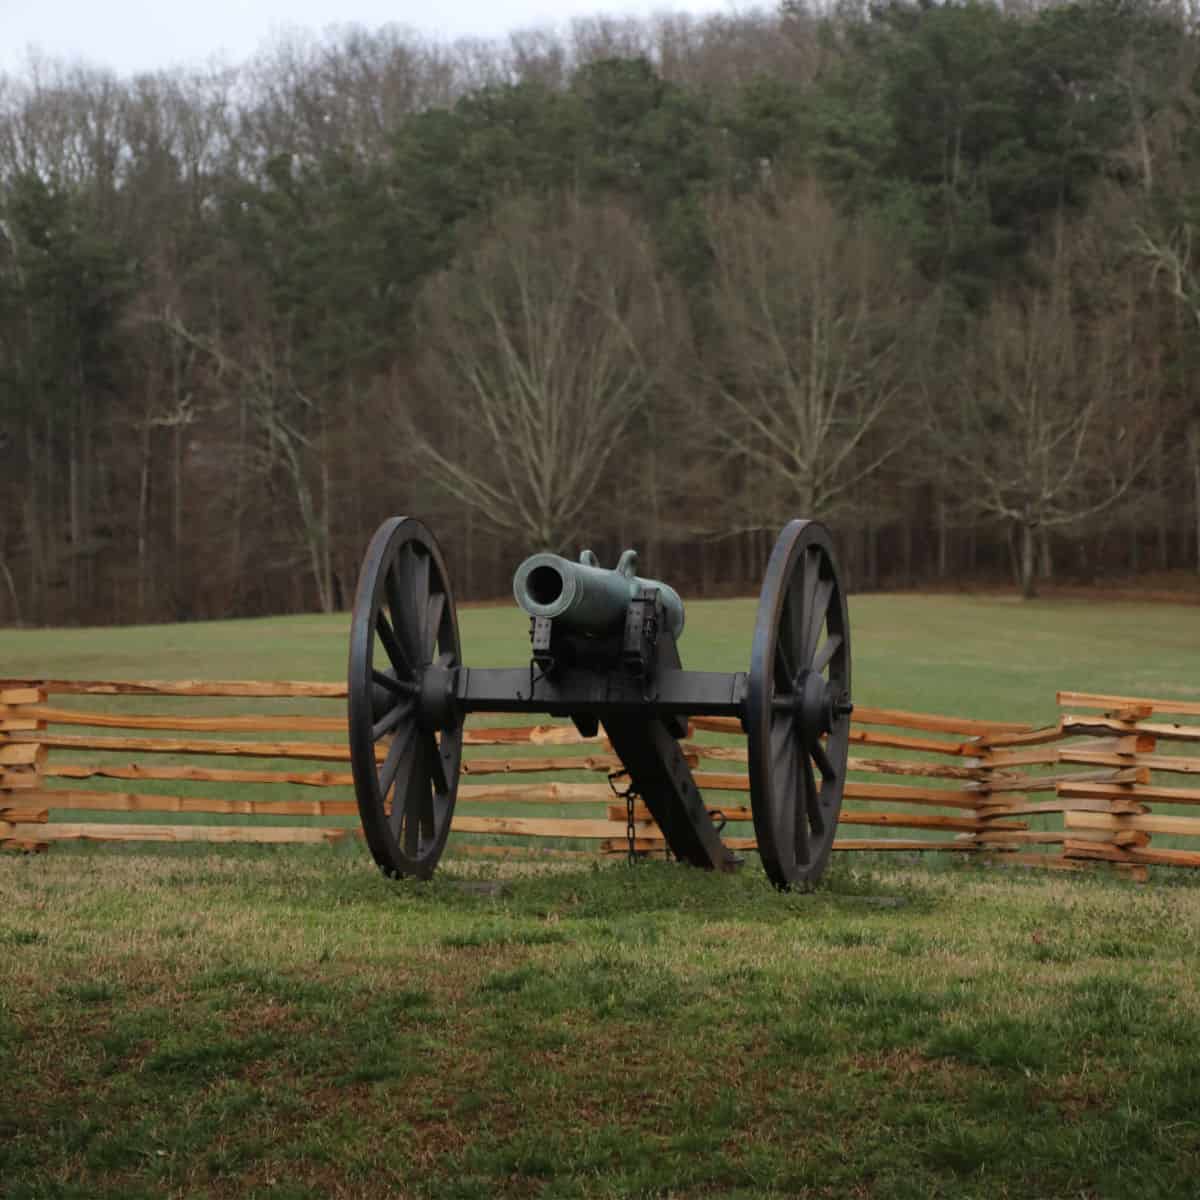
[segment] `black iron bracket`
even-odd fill
[[[621,659],[625,670],[632,678],[643,680],[647,690],[653,678],[659,630],[663,623],[663,611],[660,593],[657,588],[647,587],[638,590],[629,604],[626,614],[621,652]]]

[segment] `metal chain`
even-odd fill
[[[631,866],[637,865],[638,857],[636,847],[636,832],[634,819],[636,794],[631,786],[626,792],[627,820],[626,834],[627,838],[627,863]]]
[[[630,777],[627,769],[621,768],[608,774],[608,783],[615,796],[626,800],[626,816],[627,864],[632,866],[638,863],[638,854],[636,845],[635,803],[639,797],[630,778],[629,784],[623,789],[619,789],[616,780]]]

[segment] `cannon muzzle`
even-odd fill
[[[523,561],[514,573],[513,590],[517,604],[531,616],[553,618],[563,627],[574,632],[599,635],[612,632],[622,626],[631,601],[639,589],[650,587],[659,590],[668,628],[677,639],[684,627],[684,610],[681,598],[673,588],[660,582],[636,577],[637,553],[626,549],[614,570],[600,568],[596,556],[589,550],[584,550],[578,563],[550,553],[537,553]]]

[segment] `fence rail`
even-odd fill
[[[64,840],[307,843],[336,841],[359,834],[345,736],[345,685],[317,682],[0,680],[0,847],[31,850]],[[837,838],[836,851],[968,852],[984,859],[1071,870],[1101,863],[1142,879],[1149,865],[1200,867],[1200,850],[1150,841],[1200,838],[1200,816],[1159,815],[1150,804],[1200,804],[1200,791],[1162,777],[1200,774],[1200,724],[1173,718],[1200,717],[1200,703],[1059,692],[1061,718],[1050,727],[859,706],[853,715],[850,768],[840,826],[871,831],[875,836]],[[625,809],[606,782],[585,782],[587,774],[610,774],[621,766],[604,737],[583,738],[569,723],[513,727],[471,723],[465,732],[463,770],[451,852],[497,854],[526,852],[540,840],[562,854],[624,854],[628,849]],[[735,718],[694,718],[683,748],[706,798],[725,820],[725,840],[732,849],[754,849],[744,737]],[[216,714],[195,708],[219,699],[326,706],[321,714],[269,711]],[[662,855],[664,842],[647,808],[638,804],[634,814],[637,850]],[[170,710],[150,711],[146,698],[169,698]],[[1158,753],[1160,742],[1173,742],[1186,753]],[[207,823],[225,814],[237,824]]]

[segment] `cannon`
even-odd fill
[[[570,719],[585,736],[603,729],[636,794],[650,810],[676,859],[706,869],[733,870],[741,860],[725,846],[680,745],[692,716],[738,717],[746,734],[751,807],[757,847],[767,876],[780,889],[814,884],[827,867],[844,790],[850,725],[850,633],[845,595],[828,530],[816,521],[793,520],[782,529],[770,556],[760,594],[747,672],[684,671],[678,649],[685,622],[683,601],[671,586],[637,575],[637,553],[627,549],[609,571],[586,549],[577,562],[544,552],[523,561],[514,574],[514,598],[530,617],[530,663],[520,668],[480,668],[464,663],[454,598],[443,556],[431,532],[416,518],[394,517],[382,523],[368,546],[358,581],[350,634],[348,720],[353,780],[365,838],[375,862],[388,876],[430,878],[449,834],[460,774],[464,719],[473,712],[543,714]]]

